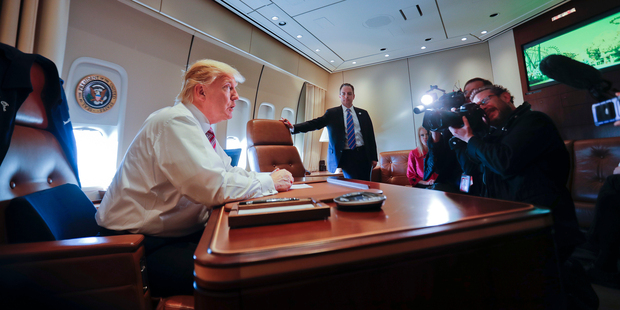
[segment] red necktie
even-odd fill
[[[216,148],[216,141],[213,129],[211,128],[206,132],[206,136],[209,140],[214,149]]]

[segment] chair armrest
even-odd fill
[[[139,234],[124,235],[100,237],[91,237],[70,239],[55,241],[38,242],[14,244],[4,244],[0,245],[0,264],[9,264],[13,263],[43,260],[75,258],[78,257],[136,252],[144,240],[144,236]]]
[[[29,296],[36,296],[41,303],[49,303],[60,308],[97,309],[152,309],[150,295],[145,278],[144,235],[130,235],[79,238],[56,241],[0,245],[0,290],[8,295],[7,304],[16,306],[24,304],[32,306],[43,306],[34,299],[30,299]]]
[[[381,182],[381,169],[379,165],[378,165],[372,169],[371,174],[371,181],[376,182]]]

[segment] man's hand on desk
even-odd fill
[[[271,173],[271,177],[273,180],[275,187],[276,190],[280,192],[284,191],[288,191],[291,187],[294,179],[291,173],[285,169],[280,169]]]

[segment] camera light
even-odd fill
[[[434,99],[432,95],[430,94],[426,94],[421,97],[421,102],[426,105],[428,105],[434,102]]]

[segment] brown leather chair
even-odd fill
[[[46,83],[46,76],[59,76],[56,71],[46,74],[39,64],[34,63],[30,70],[33,90],[17,112],[14,129],[8,150],[0,168],[0,290],[3,297],[0,308],[17,306],[25,308],[115,309],[152,309],[152,301],[143,273],[145,269],[143,235],[128,235],[105,237],[97,237],[92,226],[94,218],[80,221],[77,226],[91,226],[74,235],[75,224],[69,220],[75,215],[72,211],[57,217],[67,204],[82,203],[85,207],[78,212],[93,215],[96,209],[77,185],[77,179],[58,140],[48,129],[51,123],[46,114],[44,98]],[[56,212],[56,217],[67,222],[52,229],[46,223],[46,216],[55,213],[47,207],[42,214],[35,207],[25,211],[16,207],[18,201],[39,195],[45,196],[49,193],[55,193],[52,197],[63,200],[62,209]],[[21,226],[36,227],[22,230],[28,232],[34,230],[44,233],[43,241],[32,237],[25,238],[18,233]],[[22,221],[26,213],[32,214],[31,221],[16,223],[15,217]],[[6,231],[13,224],[12,233]],[[45,198],[37,200],[45,202]]]
[[[411,150],[401,150],[397,151],[393,151],[381,152],[379,155],[379,164],[372,170],[371,181],[377,182],[388,183],[398,185],[410,186],[410,184],[406,174],[408,165],[408,156]]]
[[[252,171],[261,172],[271,172],[277,168],[286,169],[295,177],[304,177],[306,172],[298,151],[293,145],[293,141],[289,129],[281,122],[277,120],[257,119],[248,121],[247,127],[248,158]]]

